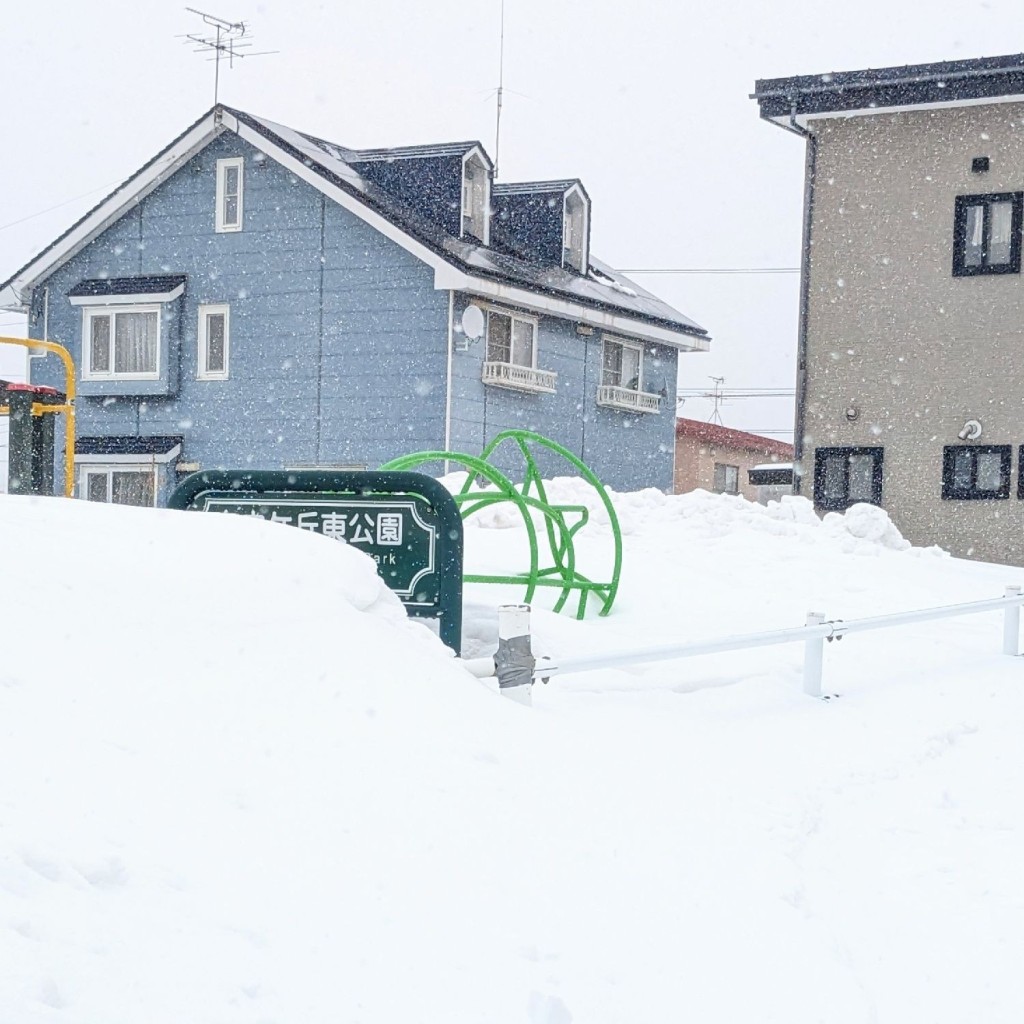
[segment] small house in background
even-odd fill
[[[674,493],[703,489],[719,493],[739,494],[752,501],[767,500],[759,492],[759,486],[751,481],[748,474],[753,468],[775,463],[784,464],[792,471],[793,445],[781,441],[716,424],[679,417],[676,421]]]
[[[478,453],[496,434],[509,428],[531,429],[557,440],[614,488],[671,487],[674,396],[678,355],[709,348],[706,330],[592,255],[590,197],[577,179],[522,183],[495,183],[491,158],[476,142],[358,151],[219,104],[0,287],[0,306],[28,314],[30,335],[65,345],[77,369],[75,488],[86,500],[161,506],[183,473],[215,468],[374,468],[397,456],[426,449]],[[32,384],[64,386],[48,360],[32,360]],[[63,486],[63,461],[58,452],[57,486]]]

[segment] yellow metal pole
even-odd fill
[[[65,493],[67,497],[74,497],[75,412],[75,368],[69,352],[63,346],[56,343],[40,340],[0,336],[0,344],[11,344],[30,349],[41,349],[56,354],[63,362],[65,374],[65,387],[66,403],[61,406],[51,406],[43,407],[48,411],[66,411],[65,470]]]

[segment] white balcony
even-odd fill
[[[557,373],[504,362],[484,362],[482,374],[483,383],[499,387],[534,393],[555,393]]]
[[[660,413],[661,395],[643,392],[632,389],[615,386],[603,385],[598,387],[597,398],[597,405],[604,407],[641,413]]]

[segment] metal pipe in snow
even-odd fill
[[[546,678],[555,675],[654,662],[793,642],[837,639],[849,633],[885,628],[918,622],[1005,609],[1009,611],[1004,627],[1004,652],[1017,654],[1020,606],[1024,601],[1021,589],[1008,587],[1004,597],[999,598],[854,620],[824,620],[808,615],[808,624],[800,627],[699,641],[556,660],[541,659],[534,670],[534,677]]]

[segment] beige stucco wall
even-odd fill
[[[710,491],[714,491],[714,468],[716,463],[739,466],[739,494],[752,501],[758,501],[758,488],[749,483],[747,471],[755,466],[781,461],[763,452],[757,452],[721,445],[715,445],[693,437],[677,436],[675,452],[675,493],[684,493],[700,488]]]
[[[1024,502],[1016,498],[1018,446],[1024,442],[1024,280],[1020,274],[952,277],[955,196],[1024,190],[1024,104],[1010,103],[863,116],[812,122],[818,143],[811,239],[807,334],[807,386],[804,425],[804,495],[812,494],[813,451],[817,446],[880,445],[884,447],[883,504],[903,533],[916,544],[939,543],[957,555],[1024,564]],[[941,492],[943,445],[962,444],[957,435],[969,418],[983,423],[981,443],[1013,445],[1011,498],[991,501],[942,501]],[[991,171],[972,174],[971,159],[990,156]],[[849,423],[844,410],[857,407],[860,418]]]

